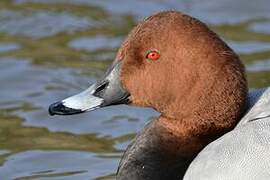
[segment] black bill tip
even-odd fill
[[[78,114],[84,112],[84,111],[76,109],[69,108],[63,105],[64,104],[60,101],[61,102],[57,102],[50,105],[48,111],[51,116],[56,115],[67,115]]]

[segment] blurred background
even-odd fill
[[[146,123],[158,114],[150,109],[142,109],[124,106],[118,106],[106,108],[89,113],[74,116],[54,117],[48,116],[47,109],[49,104],[83,90],[100,77],[114,58],[115,53],[123,39],[134,25],[148,15],[163,10],[178,10],[198,18],[206,23],[228,43],[241,57],[247,67],[249,84],[250,88],[258,88],[270,85],[270,0],[264,0],[203,0],[108,0],[0,0],[0,128],[0,180],[23,179],[113,179],[122,153],[135,135]]]

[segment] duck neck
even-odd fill
[[[180,119],[175,119],[164,116],[159,117],[155,124],[155,128],[157,129],[158,135],[160,139],[160,146],[162,147],[162,151],[174,158],[183,156],[189,159],[193,159],[200,151],[204,147],[209,143],[216,139],[225,133],[229,131],[234,127],[233,123],[229,124],[220,124],[214,123],[210,121],[206,121],[199,116],[195,115],[191,115]]]

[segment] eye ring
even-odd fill
[[[150,49],[152,50],[147,51],[146,57],[147,61],[155,61],[159,59],[160,58],[160,54],[158,50],[154,49]]]

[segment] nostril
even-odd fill
[[[99,94],[108,86],[109,82],[110,81],[103,81],[103,82],[99,84],[99,85],[96,89],[94,94]]]

